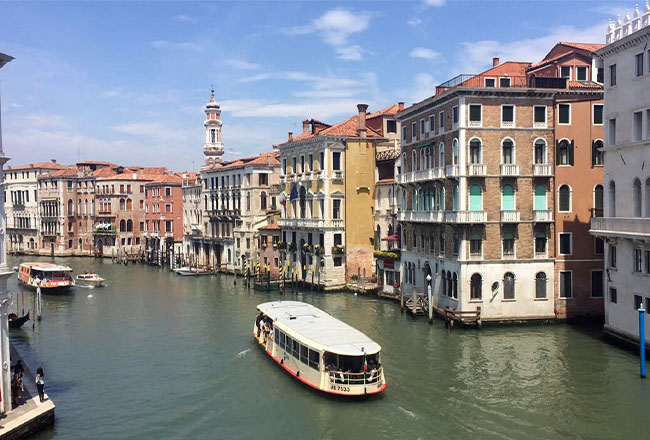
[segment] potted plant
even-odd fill
[[[292,252],[296,250],[296,244],[292,242],[289,242],[287,245],[287,249]]]
[[[277,244],[277,248],[283,250],[287,248],[287,243],[282,241],[279,241]]]
[[[314,248],[314,253],[319,256],[324,254],[324,250],[323,247],[318,244],[315,244],[313,250]]]
[[[340,244],[336,245],[335,244],[332,248],[332,254],[336,255],[340,255],[344,253],[344,246]]]

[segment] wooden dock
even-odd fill
[[[449,308],[445,308],[444,313],[446,324],[448,328],[453,329],[456,322],[457,323],[462,325],[475,326],[480,329],[482,325],[481,318],[481,308],[478,306],[476,311],[458,311],[454,309]]]

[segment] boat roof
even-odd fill
[[[271,318],[275,323],[281,323],[281,327],[290,330],[300,336],[302,340],[313,348],[329,351],[333,353],[352,356],[360,356],[364,354],[375,354],[381,350],[380,345],[373,341],[360,331],[309,304],[296,301],[276,301],[259,304],[256,308]]]
[[[21,266],[26,266],[32,269],[42,271],[73,271],[70,267],[62,265],[58,265],[50,263],[41,263],[38,262],[34,263],[22,263]]]

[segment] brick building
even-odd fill
[[[175,265],[175,257],[182,253],[183,231],[183,203],[182,176],[175,174],[163,174],[145,184],[144,192],[145,220],[144,226],[145,248],[149,262],[159,262],[166,261],[171,265]]]

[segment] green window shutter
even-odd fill
[[[556,165],[559,165],[560,163],[560,141],[556,141]]]
[[[569,148],[568,160],[570,165],[574,165],[574,140],[571,140],[571,142]]]
[[[534,191],[534,210],[546,210],[546,190],[545,186],[541,185],[536,185]]]

